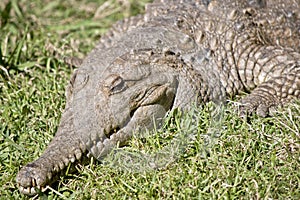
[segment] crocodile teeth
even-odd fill
[[[61,171],[62,169],[63,171],[64,167],[65,167],[63,162],[61,161],[60,160],[58,164]]]
[[[23,193],[25,194],[32,195],[36,193],[36,190],[32,187],[27,187],[19,186],[19,190]]]
[[[70,154],[70,156],[70,159],[71,163],[74,163],[76,159],[74,159],[76,158],[72,156],[72,158]]]
[[[60,170],[58,165],[55,165],[53,169],[55,172],[59,172],[59,170]]]
[[[50,172],[48,172],[47,175],[48,180],[51,180],[52,176],[52,173]]]
[[[29,187],[30,194],[36,194],[37,192],[35,188],[33,187]]]
[[[37,180],[33,179],[30,181],[32,182],[32,186],[35,187],[36,185],[36,181]]]
[[[18,187],[20,191],[21,192],[23,193],[31,196],[37,194],[37,190],[36,189],[40,190],[41,192],[45,192],[47,189],[47,187],[40,186],[30,187],[24,187],[18,184]]]
[[[75,154],[76,159],[79,160],[82,156],[82,152],[78,149],[76,149],[74,154]]]
[[[67,157],[63,157],[64,167],[67,166],[68,166],[68,165],[70,161]]]

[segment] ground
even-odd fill
[[[180,134],[191,134],[190,141],[181,146],[181,150],[174,161],[158,170],[151,170],[146,172],[128,171],[121,167],[115,167],[109,162],[102,164],[92,159],[88,166],[78,166],[78,173],[65,175],[41,197],[52,199],[137,199],[222,199],[248,198],[259,199],[300,199],[300,117],[300,103],[279,110],[275,117],[261,118],[254,116],[247,120],[239,118],[230,104],[216,116],[213,112],[214,104],[203,105],[186,114],[180,112],[171,114],[166,119],[165,126],[146,138],[134,137],[125,150],[132,152],[159,152]],[[0,199],[27,199],[17,191],[15,178],[20,167],[33,160],[41,154],[55,133],[65,102],[64,91],[73,68],[63,63],[63,56],[76,56],[81,58],[93,48],[100,37],[116,20],[142,12],[146,0],[100,0],[96,1],[24,0],[5,0],[0,3],[0,114],[0,170],[1,178]]]

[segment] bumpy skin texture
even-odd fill
[[[62,171],[72,162],[79,161],[89,152],[98,159],[104,156],[115,146],[124,144],[132,135],[133,131],[153,127],[152,119],[160,120],[171,109],[178,108],[187,109],[193,102],[201,103],[211,101],[219,102],[243,92],[251,93],[241,99],[239,108],[241,115],[254,112],[265,117],[273,108],[300,98],[300,11],[299,1],[285,0],[186,0],[176,1],[160,0],[146,6],[146,14],[126,19],[118,23],[104,36],[96,47],[84,60],[80,68],[74,73],[67,91],[67,104],[56,135],[40,158],[22,168],[17,176],[17,183],[21,192],[30,195],[36,193],[37,188],[42,189],[53,181],[53,176]]]

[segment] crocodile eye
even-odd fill
[[[112,93],[113,94],[118,93],[124,91],[127,87],[123,78],[118,75],[113,74],[115,75],[110,75],[110,76],[106,78],[104,85],[104,86],[111,96]]]

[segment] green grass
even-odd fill
[[[167,118],[164,127],[152,135],[144,138],[134,137],[126,150],[132,152],[142,152],[146,154],[153,152],[161,152],[167,148],[176,148],[169,143],[179,135],[193,135],[188,141],[182,144],[179,153],[175,154],[175,160],[160,169],[141,172],[127,170],[111,162],[99,163],[92,159],[90,165],[77,167],[79,172],[62,177],[54,187],[49,189],[47,194],[38,196],[43,199],[179,199],[300,199],[300,118],[300,104],[291,105],[275,117],[263,118],[252,117],[249,122],[239,118],[230,108],[226,108],[220,121],[212,114],[213,104],[208,104],[187,113],[175,113]],[[127,0],[120,1],[109,0],[105,4],[103,0],[94,1],[24,0],[5,0],[0,2],[0,79],[0,175],[0,199],[27,199],[28,197],[20,194],[16,186],[15,177],[21,166],[36,159],[43,151],[55,133],[61,113],[65,105],[64,90],[73,69],[62,62],[61,56],[75,56],[82,57],[92,49],[102,35],[116,20],[142,12],[146,0],[139,1]]]

